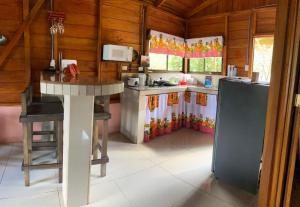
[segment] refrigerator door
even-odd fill
[[[268,95],[268,86],[255,84],[245,83],[238,81],[233,81],[225,79],[221,79],[219,85],[219,91],[217,117],[214,148],[213,168],[216,178],[253,193],[256,193],[258,188],[259,173],[263,144]]]

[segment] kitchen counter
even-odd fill
[[[178,92],[183,92],[187,91],[194,92],[204,93],[212,95],[218,95],[218,89],[214,88],[209,89],[204,87],[196,86],[188,85],[190,86],[181,86],[159,87],[150,87],[146,86],[142,87],[128,87],[128,86],[124,88],[124,93],[121,94],[121,127],[120,132],[124,135],[134,143],[142,143],[144,138],[144,130],[145,120],[146,114],[147,96],[153,95],[166,94]]]
[[[218,89],[216,88],[207,88],[199,86],[191,85],[187,85],[189,86],[177,86],[159,87],[153,87],[145,86],[131,87],[127,86],[126,88],[140,92],[139,93],[139,95],[149,95],[160,94],[176,92],[180,92],[187,91],[204,93],[216,95],[218,94]]]

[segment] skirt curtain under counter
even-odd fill
[[[217,95],[197,92],[186,91],[184,92],[177,92],[165,94],[153,95],[145,96],[145,105],[146,111],[144,131],[144,142],[147,142],[156,137],[162,135],[171,133],[171,132],[183,127],[198,130],[204,133],[214,134],[215,124],[217,105]]]

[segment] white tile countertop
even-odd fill
[[[207,88],[199,86],[191,85],[187,85],[189,86],[178,86],[160,87],[151,87],[147,86],[129,87],[127,86],[126,88],[138,91],[140,94],[141,95],[149,95],[160,94],[176,92],[180,92],[187,91],[204,93],[217,95],[218,93],[218,89],[216,88]]]

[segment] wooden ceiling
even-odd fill
[[[222,12],[226,12],[242,10],[248,9],[257,8],[268,6],[272,6],[276,4],[276,0],[140,0],[142,1],[155,6],[156,7],[171,13],[175,14],[175,15],[183,18],[188,19],[193,16],[201,16],[210,14],[214,14]]]
[[[167,11],[176,15],[184,18],[188,18],[199,12],[201,10],[212,4],[217,2],[217,0],[146,0],[146,2],[150,3],[157,7]]]

